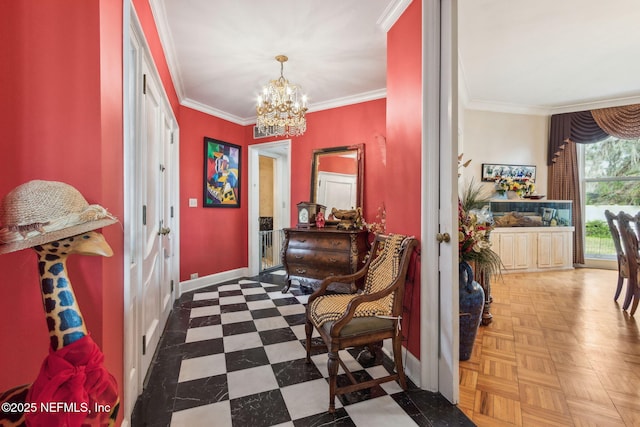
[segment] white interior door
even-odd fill
[[[423,102],[424,106],[423,133],[423,201],[421,285],[421,341],[421,388],[439,392],[452,403],[458,403],[459,397],[459,352],[457,199],[457,41],[456,36],[457,0],[423,0]]]
[[[163,170],[164,155],[163,144],[163,118],[160,94],[152,78],[145,77],[146,86],[143,97],[143,125],[144,132],[140,146],[142,154],[140,158],[145,160],[139,163],[142,170],[142,237],[142,288],[141,297],[142,311],[141,315],[142,325],[142,371],[146,371],[150,363],[162,332],[161,319],[162,315],[161,311],[164,285],[163,254],[163,237],[160,233],[163,227],[164,213]],[[149,67],[143,67],[144,75],[149,77]]]
[[[142,393],[144,380],[175,298],[174,284],[178,282],[179,262],[179,211],[177,202],[179,193],[179,168],[178,129],[176,121],[154,65],[139,22],[130,3],[125,1],[125,44],[124,69],[125,83],[124,106],[124,140],[125,244],[125,259],[130,268],[125,272],[124,303],[125,346],[124,351],[124,426],[128,423],[138,395]]]
[[[320,171],[318,174],[318,196],[317,200],[322,200],[326,208],[327,217],[334,207],[338,209],[354,209],[357,198],[357,180],[355,175],[349,175]]]

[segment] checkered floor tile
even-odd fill
[[[340,396],[336,400],[336,413],[327,413],[329,393],[326,352],[314,353],[311,365],[305,362],[305,307],[309,294],[306,289],[293,286],[285,295],[281,292],[284,278],[281,271],[270,274],[219,284],[185,294],[176,303],[151,366],[143,394],[139,397],[132,421],[132,426],[212,427],[308,426],[325,425],[354,426],[473,425],[456,407],[449,404],[442,396],[420,390],[413,386],[404,392],[396,382],[388,382],[374,388]],[[369,379],[387,375],[393,364],[385,358],[378,362],[360,348],[341,352],[341,358],[357,379]],[[349,382],[341,369],[340,382]],[[313,339],[322,342],[315,331]]]

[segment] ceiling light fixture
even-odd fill
[[[258,130],[262,133],[275,136],[283,135],[288,136],[298,136],[303,134],[306,130],[306,121],[305,114],[307,110],[307,96],[301,94],[301,88],[285,79],[283,75],[283,65],[289,58],[284,55],[279,55],[274,58],[280,63],[281,76],[278,79],[272,80],[263,88],[262,95],[258,96],[256,111],[257,111],[257,122]]]

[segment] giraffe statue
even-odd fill
[[[103,235],[93,230],[116,222],[115,218],[98,205],[89,205],[76,189],[66,184],[46,181],[32,181],[13,190],[0,204],[0,238],[0,254],[31,247],[37,254],[41,293],[49,336],[49,352],[34,383],[17,387],[0,394],[0,427],[23,426],[114,426],[119,408],[117,382],[103,366],[104,356],[89,334],[67,272],[66,261],[70,254],[112,256],[113,252]],[[25,215],[28,210],[29,222],[21,224],[19,218]],[[58,216],[52,213],[61,210]]]
[[[53,354],[84,338],[89,336],[84,320],[67,273],[66,262],[68,255],[73,254],[111,256],[113,252],[101,233],[92,231],[83,234],[37,246],[33,248],[37,254],[42,297],[50,339],[50,350]],[[91,408],[95,408],[98,403],[98,408],[108,413],[108,425],[112,426],[117,416],[118,406],[117,388],[114,395],[108,396],[106,401],[97,402],[93,397],[88,396],[92,402],[84,402]],[[35,413],[23,414],[10,422],[0,419],[0,427],[25,425],[25,416],[30,419],[38,414],[46,420],[46,413],[42,413],[38,404]],[[32,384],[12,389],[12,394],[6,398],[23,399],[22,402],[31,401],[28,397],[31,393]],[[105,416],[99,411],[92,411],[81,425],[102,425],[99,420],[100,416]],[[82,403],[73,407],[74,411],[83,408]],[[33,425],[43,425],[38,423],[29,423]]]

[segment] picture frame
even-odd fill
[[[204,171],[203,194],[203,207],[215,207],[236,208],[240,208],[241,170],[241,146],[207,137],[204,137]]]
[[[535,181],[536,177],[536,165],[519,165],[484,163],[482,165],[481,181],[488,182],[492,182],[499,178],[511,178],[515,180],[523,180],[527,179]]]

